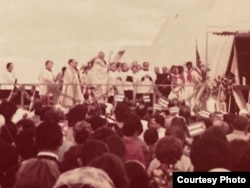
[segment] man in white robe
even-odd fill
[[[74,105],[80,104],[84,101],[81,84],[81,75],[77,68],[77,61],[73,59],[70,59],[68,62],[68,66],[65,71],[63,81],[63,85],[61,94],[59,98],[58,103],[66,107],[71,107]]]
[[[8,62],[6,66],[6,70],[3,74],[2,81],[4,84],[8,84],[9,85],[4,85],[3,84],[2,89],[12,90],[13,88],[13,86],[17,79],[13,70],[14,68],[14,67],[13,63],[9,62],[9,64]]]
[[[41,85],[39,87],[39,94],[43,103],[47,105],[49,102],[49,97],[54,95],[54,96],[59,94],[53,89],[56,89],[56,85],[53,85],[56,83],[55,76],[52,70],[53,64],[54,63],[50,60],[47,60],[45,63],[45,69],[43,70],[42,71],[39,76],[39,81]]]
[[[100,102],[105,103],[104,101],[104,97],[107,91],[107,70],[107,66],[106,62],[104,58],[105,56],[103,52],[99,52],[98,57],[95,58],[93,62],[93,66],[89,72],[88,73],[87,80],[87,84],[91,87],[92,87],[99,91],[94,91],[104,96],[97,100]],[[101,86],[102,87],[97,87],[97,86]]]

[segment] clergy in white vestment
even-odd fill
[[[41,71],[41,73],[39,75],[39,81],[41,85],[39,87],[39,94],[41,98],[44,103],[48,103],[48,101],[47,101],[49,96],[56,95],[56,93],[54,91],[55,87],[56,89],[55,80],[55,76],[52,70],[53,65],[53,61],[49,60],[48,59],[45,63],[45,69]]]
[[[82,80],[81,75],[77,68],[77,61],[73,59],[70,59],[68,62],[68,66],[65,71],[63,79],[63,85],[61,94],[59,98],[58,103],[66,107],[71,107],[71,106],[83,103],[84,100],[82,90],[82,86],[81,84]]]
[[[152,100],[152,95],[154,90],[153,86],[156,79],[156,74],[152,71],[149,70],[149,64],[148,62],[144,62],[143,64],[142,71],[139,72],[138,75],[139,80],[138,81],[136,98],[140,100],[144,94],[149,94],[151,97],[151,102]]]
[[[93,66],[89,72],[88,71],[87,80],[87,84],[92,87],[96,88],[99,91],[95,91],[103,96],[106,94],[107,88],[107,67],[106,62],[104,59],[105,56],[103,52],[99,52],[98,57],[95,58],[93,62]],[[103,97],[97,100],[100,102],[104,102]],[[101,88],[96,86],[100,86],[101,84]]]
[[[17,78],[15,76],[14,70],[13,72],[14,67],[13,63],[9,62],[9,64],[8,62],[6,66],[6,70],[3,74],[2,81],[4,84],[8,84],[7,85],[3,85],[2,88],[3,89],[7,89],[12,90],[13,88],[13,86]]]
[[[123,85],[125,97],[129,100],[133,100],[133,95],[134,97],[133,90],[134,90],[133,85],[134,80],[132,71],[130,70],[129,69],[129,65],[128,67],[127,63],[123,63],[122,66],[122,72],[123,70],[122,75]]]

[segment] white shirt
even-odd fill
[[[156,76],[154,72],[152,71],[140,71],[138,74],[138,78],[139,78],[138,82],[137,93],[142,94],[153,93],[153,89],[152,86],[154,83],[156,79]],[[150,76],[152,80],[152,81],[148,78],[144,78],[144,81],[143,79],[146,75]],[[139,86],[141,85],[146,85],[144,86]]]
[[[3,88],[1,89],[13,89],[13,84],[14,84],[16,79],[15,74],[14,72],[5,71],[3,74],[3,80],[2,80],[4,84],[11,84],[9,85],[3,85]]]
[[[40,95],[44,95],[48,94],[48,90],[47,85],[55,83],[54,80],[55,80],[55,76],[52,71],[50,71],[46,69],[45,69],[40,73],[39,78],[40,85],[41,84],[43,84],[39,86],[39,93]]]
[[[124,90],[126,91],[131,90],[133,90],[133,81],[131,83],[131,81],[127,81],[128,76],[129,77],[132,77],[133,80],[135,79],[133,79],[133,74],[131,70],[126,71],[128,72],[123,72],[121,73],[124,86]]]

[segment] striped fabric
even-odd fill
[[[163,108],[167,108],[169,103],[168,101],[162,98],[161,97],[158,101],[158,104],[162,106]]]
[[[154,104],[153,107],[154,111],[155,110],[161,111],[162,110],[162,106],[158,104]]]
[[[201,111],[199,111],[198,114],[200,117],[206,118],[210,118],[211,113],[207,111],[203,110]]]
[[[194,123],[193,123],[188,126],[188,130],[191,137],[193,137],[203,134],[206,129],[206,127],[204,123],[202,122],[196,122]]]
[[[144,95],[143,97],[143,101],[146,103],[150,103],[151,101],[150,96],[148,95]]]
[[[169,108],[169,113],[172,115],[177,115],[179,112],[179,108],[177,107],[173,107]]]

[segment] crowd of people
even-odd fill
[[[113,103],[116,96],[119,95],[123,95],[125,100],[130,104],[134,104],[138,101],[142,101],[144,95],[150,96],[152,106],[153,93],[158,97],[162,97],[169,101],[173,100],[184,101],[192,108],[194,105],[194,94],[198,85],[204,81],[204,75],[202,75],[203,67],[194,67],[192,63],[188,61],[185,65],[179,66],[172,66],[168,68],[164,65],[161,69],[158,67],[151,68],[149,62],[144,62],[140,64],[136,61],[132,62],[131,64],[123,62],[112,62],[106,63],[104,52],[99,52],[99,54],[85,65],[78,67],[78,62],[74,59],[68,59],[68,66],[63,67],[60,73],[54,74],[53,67],[54,62],[48,59],[45,63],[45,67],[40,73],[38,78],[40,85],[38,86],[40,99],[46,104],[52,98],[53,102],[60,104],[66,107],[70,107],[73,105],[80,104],[87,100],[91,101],[93,97],[103,103]],[[14,84],[18,82],[13,70],[14,66],[12,62],[6,65],[6,70],[3,76],[3,83],[8,85],[3,85],[3,89],[12,89]]]
[[[60,105],[47,106],[38,101],[30,112],[20,109],[11,101],[2,101],[0,105],[0,151],[0,183],[2,188],[20,188],[27,187],[46,188],[81,187],[104,188],[167,188],[172,187],[172,172],[226,171],[250,171],[250,145],[249,138],[250,124],[248,114],[242,112],[238,115],[202,112],[192,116],[190,107],[184,104],[175,107],[179,111],[163,110],[157,110],[154,114],[149,115],[146,103],[139,103],[133,110],[124,102],[119,102],[113,107],[111,115],[106,105],[82,103],[74,106],[68,110]]]

